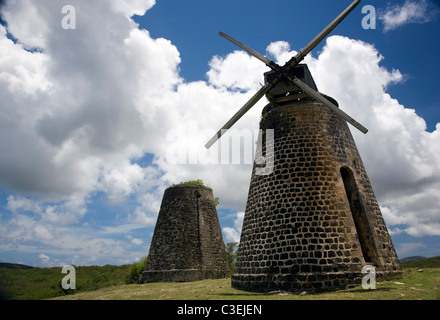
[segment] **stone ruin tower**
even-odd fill
[[[255,174],[258,166],[254,163],[242,231],[235,273],[232,278],[232,286],[239,289],[260,292],[278,290],[296,291],[301,290],[321,291],[342,288],[352,284],[360,284],[363,265],[375,265],[377,276],[401,273],[400,265],[361,158],[346,122],[323,104],[304,94],[298,88],[284,83],[277,86],[267,94],[270,103],[263,109],[260,130],[274,129],[274,140],[270,148],[268,140],[263,148],[264,157],[273,157],[273,171],[266,174]],[[298,65],[294,70],[295,76],[315,90],[316,86],[306,65]],[[273,72],[264,75],[269,82]],[[335,99],[325,96],[336,105]]]
[[[170,186],[165,190],[153,236],[145,269],[142,275],[142,282],[146,283],[153,282],[173,282],[194,281],[215,278],[221,278],[230,274],[230,269],[227,261],[225,247],[222,236],[212,189],[204,186],[184,184]]]

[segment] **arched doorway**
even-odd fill
[[[377,255],[371,230],[365,210],[361,200],[358,188],[352,171],[346,167],[341,167],[340,172],[344,185],[346,193],[356,230],[363,256],[366,263],[378,266],[378,262]]]

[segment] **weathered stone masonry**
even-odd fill
[[[235,274],[232,278],[232,287],[250,291],[295,290],[330,290],[345,287],[350,284],[360,283],[362,266],[369,264],[376,266],[377,275],[394,274],[401,272],[400,265],[359,153],[346,122],[321,103],[310,101],[291,101],[283,105],[268,104],[262,112],[261,129],[274,129],[274,172],[268,175],[256,175],[254,167],[250,185]]]
[[[169,187],[165,191],[151,244],[146,266],[143,276],[142,282],[170,282],[193,281],[211,278],[220,278],[229,275],[230,271],[226,256],[225,249],[213,196],[212,189],[201,186],[183,184]]]

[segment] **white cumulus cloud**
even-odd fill
[[[386,8],[379,11],[379,18],[383,23],[385,32],[392,30],[407,24],[414,23],[426,23],[432,20],[433,17],[439,12],[438,7],[431,3],[427,0],[420,0],[418,1],[406,0],[403,5],[390,5]]]
[[[42,253],[41,252],[38,256],[43,262],[44,263],[48,263],[50,261],[50,257]]]
[[[238,243],[240,242],[240,238],[242,227],[245,212],[241,211],[236,213],[236,218],[234,219],[234,223],[233,228],[231,227],[224,227],[222,230],[225,237],[225,242],[234,242]]]

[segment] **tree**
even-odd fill
[[[237,257],[237,253],[236,246],[239,244],[236,242],[232,242],[230,243],[226,243],[226,253],[228,262],[231,270],[231,274],[233,274],[235,270],[236,259]]]

